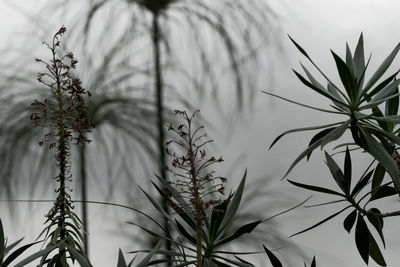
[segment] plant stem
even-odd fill
[[[164,132],[163,109],[163,95],[162,74],[161,63],[160,39],[159,20],[158,22],[159,15],[156,11],[153,15],[153,25],[152,29],[153,33],[154,62],[155,72],[155,86],[157,107],[158,127],[158,138],[159,162],[160,174],[162,179],[167,180],[166,172],[165,167],[165,152],[164,148],[165,138]],[[165,219],[165,229],[167,230],[166,234],[168,238],[170,235],[167,218]],[[171,242],[168,239],[166,242],[166,249],[171,252],[172,248]],[[163,209],[169,214],[167,201],[163,200]],[[168,262],[167,266],[171,266],[170,262]]]
[[[190,170],[191,182],[193,186],[193,195],[195,203],[195,209],[196,231],[196,267],[202,267],[202,224],[203,216],[201,199],[199,190],[199,186],[197,178],[197,172],[195,164],[195,156],[193,150],[193,146],[191,128],[191,123],[189,120],[188,126],[189,156],[190,164],[191,168]]]
[[[82,223],[83,231],[82,236],[83,234],[84,250],[88,258],[89,253],[88,222],[89,224],[88,220],[87,193],[87,183],[86,162],[86,146],[84,142],[79,148],[80,166],[81,189],[81,198],[83,202],[81,203],[82,211]]]

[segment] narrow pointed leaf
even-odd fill
[[[368,148],[368,152],[375,158],[379,161],[389,174],[397,188],[400,189],[399,172],[397,166],[392,158],[384,148],[367,132],[363,130],[359,132],[363,134],[363,136],[367,143]]]
[[[289,34],[288,36],[289,38],[300,52],[307,58],[310,60],[311,60],[310,58],[304,49],[295,41],[294,40]]]
[[[183,236],[189,241],[193,244],[195,245],[197,244],[196,242],[196,238],[189,234],[183,226],[176,220],[175,221],[175,222],[177,226],[177,228],[181,235]]]
[[[327,152],[325,152],[326,163],[334,179],[338,185],[346,195],[350,193],[347,189],[345,178],[343,173],[341,169]]]
[[[222,202],[222,203],[214,207],[212,212],[211,217],[209,231],[209,238],[212,243],[217,237],[217,234],[220,227],[222,221],[224,217],[226,212],[227,206],[226,202]]]
[[[332,51],[331,52],[332,54],[336,63],[340,78],[345,89],[350,99],[353,100],[355,99],[357,95],[356,86],[356,82],[350,70],[344,61]]]
[[[247,168],[240,183],[231,200],[228,205],[225,216],[224,217],[221,223],[221,226],[218,232],[218,236],[220,236],[223,232],[231,223],[239,207],[241,201],[244,188],[246,180],[247,172]]]
[[[268,256],[273,267],[283,267],[283,266],[279,259],[264,245],[263,246],[263,247]]]
[[[372,170],[369,172],[358,181],[354,187],[350,195],[353,197],[354,196],[360,192],[368,183],[373,174],[373,170]]]
[[[310,141],[308,146],[310,146],[320,140],[333,130],[336,128],[327,128],[329,129],[325,129],[319,132],[315,135],[314,135]],[[312,150],[307,156],[307,161],[308,161],[312,153]]]
[[[364,45],[363,38],[363,34],[361,33],[355,50],[353,59],[356,69],[356,75],[359,80],[363,75],[363,74],[365,67]],[[363,84],[363,83],[363,81],[362,81],[359,82],[361,88]]]
[[[77,260],[81,267],[92,267],[92,266],[86,256],[85,256],[79,252],[73,247],[66,244],[65,245],[71,255]]]
[[[383,187],[379,187],[373,192],[371,197],[370,200],[371,201],[383,198],[394,195],[398,194],[398,192],[394,187],[388,186],[381,186]]]
[[[0,217],[0,264],[4,263],[3,262],[5,251],[5,244],[4,231],[1,219]]]
[[[231,235],[223,239],[216,244],[216,246],[219,246],[232,241],[236,239],[245,234],[250,233],[260,224],[262,220],[258,220],[244,225],[242,226]]]
[[[279,137],[276,137],[272,143],[269,148],[270,149],[284,136],[290,133],[307,131],[316,130],[325,128],[338,125],[343,123],[344,122],[339,122],[337,123],[329,124],[325,125],[309,127],[305,127],[293,129],[286,131],[278,136]]]
[[[25,266],[29,263],[49,253],[55,249],[60,245],[58,244],[50,246],[49,246],[44,249],[29,256],[14,266],[15,267],[21,267]]]
[[[386,169],[381,165],[383,164],[378,163],[376,168],[375,169],[372,181],[372,185],[371,191],[374,191],[377,187],[381,185],[385,174],[386,173]]]
[[[347,105],[340,104],[345,102],[342,97],[339,93],[338,91],[339,89],[335,87],[329,82],[328,81],[327,88],[328,92],[330,92],[335,98],[340,99],[341,103],[336,101],[333,101],[334,104],[341,110],[343,110],[348,111],[349,109]]]
[[[361,256],[366,264],[368,265],[369,254],[370,246],[370,233],[364,220],[362,216],[359,214],[358,216],[355,233],[355,238],[356,246]]]
[[[40,241],[32,243],[23,246],[19,248],[9,255],[4,261],[2,266],[6,267],[7,266],[12,262],[19,256],[28,249],[32,246],[36,244],[42,242]]]
[[[335,195],[343,197],[345,197],[345,195],[341,193],[334,191],[330,189],[325,188],[317,186],[304,184],[293,181],[292,181],[288,179],[288,183],[289,182],[294,185],[299,187],[313,191],[324,193],[328,194]]]
[[[315,256],[314,256],[310,267],[316,267],[316,260]]]
[[[300,63],[300,64],[302,68],[306,74],[311,83],[316,87],[323,91],[327,90],[325,89],[323,85],[316,80],[310,72],[306,69],[304,65]]]
[[[355,210],[353,210],[346,218],[343,223],[343,225],[345,229],[349,234],[356,220],[357,216],[357,211]]]
[[[353,77],[356,77],[356,69],[355,64],[353,60],[353,57],[351,51],[347,42],[346,43],[346,65],[348,68],[350,72]]]
[[[348,147],[346,147],[345,159],[344,166],[344,174],[346,190],[347,192],[351,192],[350,191],[352,176],[352,165],[350,153]]]
[[[381,220],[378,216],[374,214],[369,213],[368,212],[367,217],[369,221],[374,227],[378,233],[381,239],[384,246],[385,248],[385,241],[383,233],[383,225]]]
[[[380,66],[370,79],[366,85],[365,88],[369,88],[371,87],[379,80],[389,67],[399,51],[400,47],[400,42],[393,50],[388,57],[384,60]]]
[[[397,71],[384,80],[379,84],[369,93],[368,94],[366,89],[368,89],[369,88],[365,88],[362,93],[363,97],[361,100],[361,102],[368,101],[370,101],[372,97],[378,93],[395,79],[400,70],[398,71]]]
[[[304,78],[303,76],[294,70],[293,71],[298,78],[299,78],[302,83],[311,89],[320,94],[328,98],[333,101],[337,102],[341,104],[346,105],[345,103],[344,103],[340,100],[335,97],[327,91],[322,90],[315,86]]]
[[[127,265],[125,259],[121,250],[120,248],[119,251],[118,258],[117,267],[127,267]]]
[[[385,108],[385,116],[394,116],[398,114],[399,102],[399,98],[395,98],[388,101],[387,102]],[[398,87],[395,91],[395,93],[399,93]]]
[[[387,266],[384,258],[381,251],[374,238],[372,235],[373,234],[370,234],[369,239],[370,242],[369,247],[370,245],[369,251],[370,249],[369,253],[371,257],[375,262],[381,266]]]
[[[377,102],[390,96],[396,94],[397,91],[398,93],[398,87],[400,83],[400,80],[395,80],[386,86],[378,93],[372,98],[371,102]]]
[[[339,126],[326,135],[325,137],[311,145],[298,156],[290,166],[288,170],[285,174],[282,179],[286,177],[290,172],[297,164],[300,161],[319,146],[321,146],[333,141],[341,137],[341,136],[347,128],[348,124],[347,120],[346,122],[343,122],[343,124]]]
[[[292,237],[303,233],[313,229],[332,219],[347,209],[351,207],[352,206],[347,206],[341,210],[331,215],[315,224],[303,230],[291,235],[290,237]]]

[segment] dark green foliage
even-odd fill
[[[19,247],[17,247],[22,240],[21,238],[17,241],[9,245],[7,245],[7,239],[4,235],[4,231],[1,219],[0,220],[0,266],[2,267],[6,267],[11,266],[10,264],[16,260],[19,256],[32,246],[40,242],[36,242],[32,243]],[[14,249],[16,249],[12,252],[10,252]]]
[[[266,92],[265,93],[295,104],[318,111],[341,115],[345,115],[346,119],[339,122],[319,126],[299,128],[287,131],[277,137],[272,143],[271,147],[287,133],[315,130],[321,130],[312,137],[307,147],[295,160],[290,166],[285,175],[286,177],[296,164],[305,157],[309,160],[311,153],[318,147],[322,148],[326,145],[340,139],[345,132],[349,129],[354,143],[340,143],[335,149],[346,146],[346,150],[338,153],[345,153],[344,166],[343,171],[331,156],[325,151],[326,163],[333,178],[340,190],[334,190],[317,186],[300,183],[288,180],[294,185],[305,189],[335,196],[340,199],[313,206],[319,206],[343,202],[348,202],[345,207],[310,227],[293,235],[306,232],[332,219],[349,208],[353,209],[345,218],[343,224],[344,229],[350,233],[354,225],[356,246],[363,260],[367,265],[370,257],[379,265],[386,266],[386,262],[374,237],[371,233],[364,218],[368,218],[369,223],[374,227],[385,247],[383,228],[384,217],[400,216],[400,211],[381,213],[379,209],[367,207],[374,201],[399,194],[400,186],[399,166],[400,160],[397,150],[400,145],[399,131],[396,127],[400,120],[398,113],[399,103],[399,89],[400,82],[396,77],[399,71],[380,81],[400,50],[400,42],[378,68],[369,80],[364,84],[366,70],[369,64],[370,58],[365,63],[363,34],[361,34],[353,55],[347,43],[345,61],[331,50],[344,91],[338,88],[320,69],[300,45],[289,36],[296,47],[310,62],[326,80],[326,87],[316,80],[310,72],[301,64],[307,78],[295,71],[295,74],[303,84],[315,92],[332,101],[329,109],[324,109],[303,104]],[[350,150],[362,149],[372,157],[373,161],[352,187],[352,165]],[[391,182],[384,183],[385,172],[391,176]],[[385,105],[384,113],[381,110],[381,105]],[[349,150],[349,145],[356,146]],[[371,183],[370,190],[366,187]]]
[[[395,77],[397,72],[374,87],[377,82],[384,74],[396,56],[400,48],[400,43],[384,61],[364,87],[363,83],[368,63],[365,64],[363,41],[363,35],[361,34],[353,57],[350,50],[346,45],[346,62],[333,52],[332,53],[345,93],[341,90],[323,73],[300,45],[290,38],[301,53],[311,62],[327,81],[327,87],[320,84],[302,64],[302,66],[309,80],[294,71],[302,83],[312,90],[332,101],[331,110],[327,110],[309,106],[291,101],[290,102],[311,108],[319,111],[344,115],[347,119],[338,123],[290,130],[282,134],[275,139],[271,146],[275,144],[283,135],[293,132],[323,129],[312,138],[307,149],[296,158],[285,175],[286,176],[299,161],[305,157],[309,158],[312,152],[319,146],[323,147],[327,144],[337,140],[349,129],[354,140],[354,144],[365,150],[378,160],[390,175],[397,188],[399,188],[399,172],[396,164],[392,157],[391,143],[400,145],[400,138],[392,132],[394,123],[398,123],[400,118],[397,114],[398,104],[398,92],[397,88],[400,83]],[[385,115],[380,112],[379,105],[386,102]],[[385,125],[385,127],[377,127],[377,125]],[[387,123],[391,123],[390,130]],[[371,113],[365,113],[370,109]]]

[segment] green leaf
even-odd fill
[[[343,105],[347,105],[344,103],[339,99],[338,99],[335,97],[330,93],[328,91],[322,90],[315,86],[304,78],[303,76],[294,70],[293,71],[298,78],[299,78],[302,83],[311,89],[320,94],[326,97],[335,102],[337,102]]]
[[[396,72],[387,78],[378,85],[369,93],[365,90],[369,88],[364,89],[361,95],[364,97],[361,100],[361,102],[368,101],[370,101],[372,97],[382,90],[384,88],[393,81],[399,72],[399,71]]]
[[[325,153],[326,163],[334,179],[338,185],[346,195],[350,194],[349,190],[347,190],[351,188],[349,187],[347,187],[344,175],[342,171],[336,163],[332,158],[326,151]]]
[[[368,82],[365,87],[366,89],[370,88],[379,80],[389,67],[399,51],[400,47],[400,42],[393,50],[390,54],[382,63],[375,73],[372,76]]]
[[[164,179],[156,175],[157,178],[163,187],[167,188],[172,194],[172,196],[180,205],[180,206],[184,211],[185,212],[180,212],[176,211],[182,216],[186,218],[183,219],[194,229],[195,229],[195,223],[193,219],[189,216],[186,215],[191,214],[188,203],[184,200],[180,193]],[[156,184],[152,182],[158,192],[165,198],[169,198]]]
[[[325,129],[319,132],[315,135],[314,135],[310,141],[308,146],[310,146],[320,140],[328,134],[335,128],[327,128],[329,129]],[[307,161],[308,161],[312,153],[312,150],[307,156]]]
[[[118,258],[118,260],[117,267],[127,267],[127,265],[121,249],[119,249]]]
[[[311,185],[304,184],[293,181],[292,181],[288,179],[288,183],[289,182],[294,185],[299,187],[304,188],[309,190],[323,193],[345,197],[345,195],[341,193],[334,191],[330,189],[325,188]]]
[[[175,221],[175,222],[177,226],[177,228],[180,234],[193,244],[196,245],[197,243],[196,238],[189,234],[183,226],[176,220]]]
[[[371,212],[378,214],[381,214],[380,210],[376,208],[372,208],[368,211]],[[377,216],[378,220],[379,218],[380,224],[382,225],[382,229],[384,225],[384,221],[382,217],[382,216]]]
[[[379,199],[398,194],[398,192],[394,187],[388,186],[380,186],[382,187],[377,187],[372,193],[370,200],[371,201]]]
[[[0,266],[5,267],[6,267],[19,256],[28,249],[32,246],[36,244],[42,242],[40,241],[32,243],[23,246],[19,248],[7,257],[4,261],[3,265]]]
[[[308,105],[295,101],[289,99],[266,91],[261,91],[261,92],[266,94],[283,100],[287,102],[291,103],[307,108],[314,110],[323,112],[327,113],[336,114],[347,115],[347,113],[341,110],[337,111],[336,111],[325,109],[320,108]],[[342,109],[348,111],[348,107],[339,103],[334,103],[337,105],[342,107]]]
[[[344,177],[346,189],[347,192],[350,192],[352,176],[352,165],[350,153],[348,147],[346,147],[345,159],[344,166]]]
[[[335,217],[347,209],[351,207],[352,206],[347,206],[341,210],[331,215],[315,224],[303,230],[291,235],[290,237],[292,237],[303,233],[313,229],[319,226]]]
[[[340,122],[338,123],[330,124],[317,126],[309,127],[305,127],[293,129],[286,131],[278,136],[279,137],[276,137],[272,143],[269,148],[270,149],[285,135],[290,133],[307,131],[314,130],[322,129],[325,128],[338,125],[343,123],[344,122]],[[332,129],[334,128],[329,128]]]
[[[289,38],[300,52],[307,58],[310,60],[311,60],[310,58],[304,49],[295,41],[294,40],[289,34],[288,36]]]
[[[258,220],[244,225],[242,226],[231,235],[228,236],[217,243],[216,246],[219,246],[232,241],[247,233],[251,233],[261,222],[263,220]]]
[[[369,253],[371,257],[375,262],[381,266],[387,266],[383,256],[380,249],[371,233],[370,235],[369,233]]]
[[[159,204],[156,200],[155,200],[144,190],[139,186],[140,189],[145,195],[154,207],[166,218],[171,221],[172,221],[172,217],[168,214],[165,211]]]
[[[356,77],[356,69],[355,64],[353,60],[353,57],[351,51],[347,42],[346,43],[346,65],[350,72],[352,77]]]
[[[363,75],[365,67],[364,45],[363,38],[363,34],[361,33],[356,47],[353,59],[356,69],[356,75],[359,80]],[[360,87],[361,89],[363,82],[363,81],[359,81]]]
[[[329,92],[335,97],[338,99],[340,99],[343,104],[345,102],[339,93],[339,89],[337,88],[329,82],[328,81],[327,88],[328,92]],[[342,110],[347,111],[349,111],[349,109],[347,105],[344,105],[338,102],[334,101],[333,102],[334,104]]]
[[[331,52],[334,58],[339,74],[341,80],[343,85],[344,86],[349,97],[351,101],[355,100],[358,93],[356,90],[357,90],[356,86],[356,82],[350,70],[347,66],[345,62],[331,50]]]
[[[348,127],[350,121],[346,121],[341,125],[339,126],[334,129],[323,138],[322,137],[321,144],[321,149],[327,144],[340,138],[344,133]]]
[[[370,248],[370,233],[365,222],[363,218],[359,213],[356,226],[355,235],[356,246],[361,256],[366,264],[368,265],[369,254]]]
[[[5,251],[5,243],[4,232],[2,222],[0,217],[0,264],[4,263],[3,262]]]
[[[209,238],[211,243],[212,243],[216,240],[218,231],[220,227],[222,221],[225,215],[227,207],[227,203],[226,202],[222,202],[222,203],[214,207],[211,216],[209,230]]]
[[[50,246],[49,246],[44,249],[29,256],[14,266],[15,267],[21,267],[25,266],[29,263],[49,253],[55,249],[60,245],[58,244]]]
[[[172,206],[172,207],[177,213],[191,228],[195,230],[197,228],[193,219],[190,215],[190,210],[188,209],[188,205],[174,188],[166,182],[164,181],[169,186],[167,187],[172,193],[172,195],[177,202],[181,205],[179,206]],[[172,201],[156,184],[152,182],[157,191],[159,192],[161,196],[163,196],[166,201]],[[165,231],[166,231],[163,227],[159,227],[161,228]]]
[[[350,195],[352,197],[359,193],[368,183],[372,175],[373,171],[372,169],[371,171],[366,174],[365,176],[361,177],[359,181],[357,182],[352,191]]]
[[[310,267],[316,267],[316,261],[315,256],[314,256]]]
[[[398,97],[387,101],[386,103],[385,110],[385,115],[388,116],[394,116],[398,114],[399,103],[399,99]],[[399,93],[399,91],[397,87],[394,93]]]
[[[353,210],[346,218],[343,223],[343,225],[345,229],[349,234],[356,220],[357,215],[357,211],[355,210]]]
[[[378,93],[371,99],[371,103],[373,102],[377,102],[390,96],[396,94],[397,91],[398,93],[398,87],[400,83],[400,80],[395,80],[386,86]]]
[[[283,267],[283,266],[279,259],[264,245],[263,246],[263,247],[269,258],[271,262],[273,267]]]
[[[383,232],[383,219],[374,214],[369,213],[368,212],[367,217],[369,221],[374,227],[378,233],[381,239],[384,246],[385,248],[385,242]]]
[[[393,181],[396,186],[396,188],[400,189],[399,172],[399,171],[396,164],[386,150],[367,132],[363,130],[360,127],[360,132],[366,141],[367,145],[367,150],[373,157],[379,161],[389,174],[392,178]]]
[[[92,267],[92,266],[86,256],[79,252],[73,247],[66,244],[65,245],[69,252],[78,262],[81,266],[82,267]]]
[[[386,116],[385,118],[384,115],[381,111],[378,106],[374,106],[376,107],[372,107],[372,111],[374,115],[375,116],[371,116],[371,119],[375,119],[377,116],[377,119],[376,119],[379,125],[383,130],[388,131],[388,124],[386,120]]]
[[[239,207],[241,200],[245,184],[247,173],[247,169],[246,169],[242,179],[230,202],[229,203],[227,208],[226,213],[221,223],[221,226],[218,232],[217,236],[221,236],[226,228],[230,225]]]
[[[325,136],[325,137],[316,142],[310,146],[299,155],[290,166],[288,170],[285,174],[283,178],[285,178],[290,172],[297,164],[299,161],[305,157],[319,146],[322,146],[339,138],[343,135],[344,132],[347,128],[349,122],[347,121],[346,121],[326,135]]]
[[[316,87],[323,91],[325,91],[326,90],[323,85],[318,82],[309,71],[305,68],[303,64],[300,63],[300,64],[302,68],[306,74],[311,83]]]
[[[146,256],[142,261],[137,264],[137,267],[147,267],[148,265],[148,264],[156,251],[156,249],[152,249]]]

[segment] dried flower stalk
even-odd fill
[[[221,203],[221,200],[216,198],[216,195],[224,194],[224,184],[228,179],[219,176],[215,176],[215,172],[211,168],[212,165],[223,161],[222,157],[217,158],[213,156],[208,157],[205,148],[206,145],[213,141],[206,138],[208,134],[204,133],[204,126],[193,128],[192,120],[198,111],[195,112],[189,117],[185,111],[176,110],[175,114],[184,117],[185,123],[176,127],[171,124],[168,126],[168,130],[176,134],[179,139],[173,140],[167,142],[166,153],[172,158],[171,167],[166,166],[166,170],[174,175],[169,183],[180,191],[181,196],[188,202],[188,208],[192,211],[196,224],[196,240],[197,262],[196,266],[202,267],[202,223],[208,219],[207,211],[212,207]],[[170,147],[173,144],[181,153],[173,151]],[[177,205],[173,202],[172,205]],[[175,211],[178,208],[174,207]]]
[[[31,104],[34,109],[31,118],[34,127],[41,127],[47,130],[47,132],[39,143],[42,146],[46,144],[51,149],[57,151],[55,156],[59,170],[59,174],[54,179],[59,183],[59,187],[56,191],[58,195],[53,207],[48,215],[48,221],[55,222],[60,229],[58,240],[63,241],[68,238],[69,232],[66,228],[66,218],[75,216],[71,211],[73,208],[71,198],[68,191],[73,191],[65,184],[72,181],[70,171],[71,166],[70,157],[70,146],[72,143],[79,144],[91,142],[86,135],[94,125],[86,117],[87,109],[85,102],[85,95],[90,96],[90,93],[83,88],[81,81],[72,75],[72,70],[76,68],[77,61],[71,52],[61,56],[58,55],[58,50],[60,46],[60,37],[68,30],[63,26],[53,37],[51,45],[45,42],[42,43],[51,51],[51,59],[47,61],[40,59],[35,59],[46,67],[46,72],[38,73],[37,80],[50,89],[50,97],[42,101],[36,100]],[[65,252],[60,250],[60,254]]]

